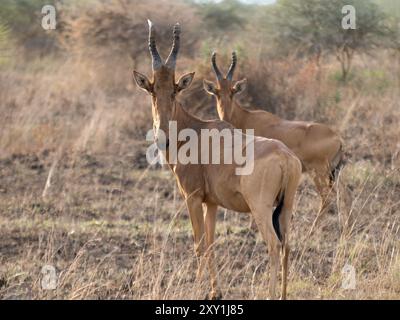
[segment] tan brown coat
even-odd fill
[[[234,82],[232,78],[236,63],[236,54],[233,53],[231,66],[226,77],[223,77],[216,64],[214,52],[212,59],[212,65],[217,76],[217,85],[210,81],[204,80],[204,87],[207,92],[215,96],[217,101],[217,111],[220,119],[229,122],[235,127],[243,130],[248,129],[254,129],[254,135],[280,140],[294,152],[301,162],[303,171],[311,173],[316,186],[322,200],[320,212],[321,214],[328,203],[328,197],[332,187],[334,180],[335,171],[341,162],[343,155],[341,138],[336,132],[326,125],[314,122],[300,121],[292,121],[286,120],[266,111],[260,110],[255,111],[246,109],[240,106],[234,97],[244,91],[246,87],[246,79],[240,81]]]
[[[153,36],[152,28],[150,23],[149,43],[153,61],[153,80],[151,81],[145,76],[135,71],[134,78],[138,86],[150,94],[152,98],[153,127],[155,131],[156,141],[167,157],[168,164],[175,176],[180,190],[186,202],[194,233],[195,250],[200,259],[198,273],[199,277],[206,259],[211,277],[211,298],[218,297],[217,273],[214,262],[213,245],[214,239],[217,207],[219,206],[241,212],[251,212],[264,239],[267,243],[271,257],[271,277],[269,290],[271,298],[275,298],[275,290],[280,257],[282,253],[282,298],[286,298],[287,266],[289,250],[288,243],[289,224],[291,219],[294,199],[301,173],[301,163],[297,158],[285,145],[278,141],[264,138],[255,138],[254,147],[254,170],[252,174],[239,176],[235,174],[236,164],[185,164],[178,163],[174,165],[168,155],[170,143],[168,134],[166,141],[159,141],[159,129],[167,133],[169,121],[176,121],[179,131],[185,128],[190,128],[198,132],[202,129],[225,129],[234,130],[233,126],[224,121],[204,121],[189,114],[175,98],[178,93],[189,86],[195,74],[190,73],[183,76],[175,83],[175,60],[179,45],[179,24],[174,27],[174,42],[170,56],[164,64],[158,54]],[[278,205],[274,212],[273,206]]]

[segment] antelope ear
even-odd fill
[[[208,93],[212,95],[217,95],[217,90],[216,85],[212,82],[204,79],[203,82],[203,86],[205,91]]]
[[[177,84],[177,91],[179,92],[183,90],[188,88],[190,85],[194,77],[195,72],[194,72],[183,75],[181,78],[180,78]]]
[[[232,90],[233,90],[233,94],[241,94],[247,87],[247,79],[242,79],[244,80],[237,81],[233,87]]]
[[[139,87],[149,93],[151,93],[152,89],[152,86],[150,82],[146,76],[136,71],[135,70],[133,76],[135,81],[138,86]]]

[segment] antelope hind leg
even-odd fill
[[[272,223],[272,205],[268,205],[261,209],[257,209],[252,211],[254,217],[263,239],[266,243],[268,247],[268,251],[270,258],[270,274],[269,293],[270,299],[276,299],[276,285],[279,266],[280,254],[281,243],[276,233]]]

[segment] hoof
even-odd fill
[[[329,206],[327,209],[327,214],[332,215],[337,215],[338,213],[335,206],[331,205],[333,206]]]
[[[222,294],[219,292],[215,292],[217,293],[213,293],[207,294],[205,300],[221,300],[222,298]]]

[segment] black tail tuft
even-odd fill
[[[282,196],[278,204],[273,213],[272,218],[273,226],[279,240],[282,241],[282,238],[280,230],[279,217],[281,213],[284,203],[284,196]]]
[[[332,186],[335,182],[337,178],[339,172],[341,168],[345,165],[345,162],[342,158],[337,165],[331,172],[329,178],[330,183]]]
[[[345,159],[344,158],[343,145],[341,145],[339,150],[333,162],[335,163],[336,162],[338,164],[334,165],[334,166],[330,173],[329,178],[330,185],[332,186],[335,182],[337,180],[338,174],[340,170],[346,163]]]

